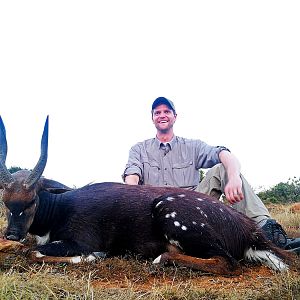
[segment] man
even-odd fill
[[[259,226],[264,230],[268,239],[280,247],[294,252],[300,254],[300,238],[294,239],[288,238],[285,232],[279,224],[273,219],[271,219],[269,212],[261,200],[254,192],[243,176],[240,173],[240,164],[236,157],[225,147],[221,146],[211,146],[200,140],[193,140],[179,137],[174,135],[173,127],[177,118],[177,114],[173,102],[163,97],[159,97],[152,103],[152,120],[157,130],[156,137],[151,139],[146,140],[135,145],[130,149],[128,162],[122,177],[126,184],[147,184],[155,186],[172,186],[195,190],[219,198],[224,193],[228,201],[232,207],[256,221]],[[203,180],[199,184],[199,170],[203,168],[209,169]]]

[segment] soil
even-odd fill
[[[210,289],[208,288],[217,289],[230,290],[234,287],[236,289],[260,289],[265,287],[267,282],[272,281],[272,277],[276,277],[276,274],[266,267],[256,266],[258,267],[250,267],[244,271],[242,275],[232,277],[228,277],[212,275],[201,275],[194,278],[183,279],[170,276],[164,276],[162,279],[154,275],[149,276],[146,282],[135,282],[132,287],[136,290],[140,290],[145,291],[150,290],[154,287],[172,286],[185,284],[187,283],[192,286],[196,286],[197,288]],[[118,274],[108,280],[101,279],[92,281],[92,285],[96,288],[128,288],[128,279],[123,272]]]

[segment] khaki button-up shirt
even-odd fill
[[[124,180],[127,175],[137,174],[140,179],[139,184],[147,184],[155,186],[172,186],[190,189],[195,189],[199,183],[199,169],[204,168],[210,168],[220,162],[219,153],[223,150],[229,150],[222,146],[211,146],[200,140],[195,140],[183,138],[175,136],[166,147],[156,138],[149,139],[142,142],[138,143],[131,148],[129,154],[129,158],[122,176]]]

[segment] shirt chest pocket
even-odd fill
[[[179,163],[174,163],[172,167],[173,171],[174,182],[176,186],[183,187],[185,187],[194,186],[198,184],[198,179],[199,177],[198,172],[195,168],[192,160],[191,160]]]
[[[144,160],[142,161],[143,167],[143,173],[144,184],[150,184],[148,185],[158,186],[159,184],[159,176],[160,168],[158,163],[154,161]]]

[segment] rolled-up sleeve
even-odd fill
[[[129,156],[128,161],[125,167],[125,169],[122,175],[123,182],[124,180],[125,182],[125,178],[127,175],[131,175],[135,174],[139,176],[140,179],[140,181],[143,176],[142,171],[143,169],[141,161],[141,146],[140,144],[136,144],[131,148],[129,152]]]
[[[219,163],[220,163],[219,153],[224,150],[229,151],[229,152],[231,151],[227,148],[223,146],[213,146],[209,145],[202,141],[198,140],[197,143],[196,160],[196,167],[197,169],[204,168],[210,168]]]

